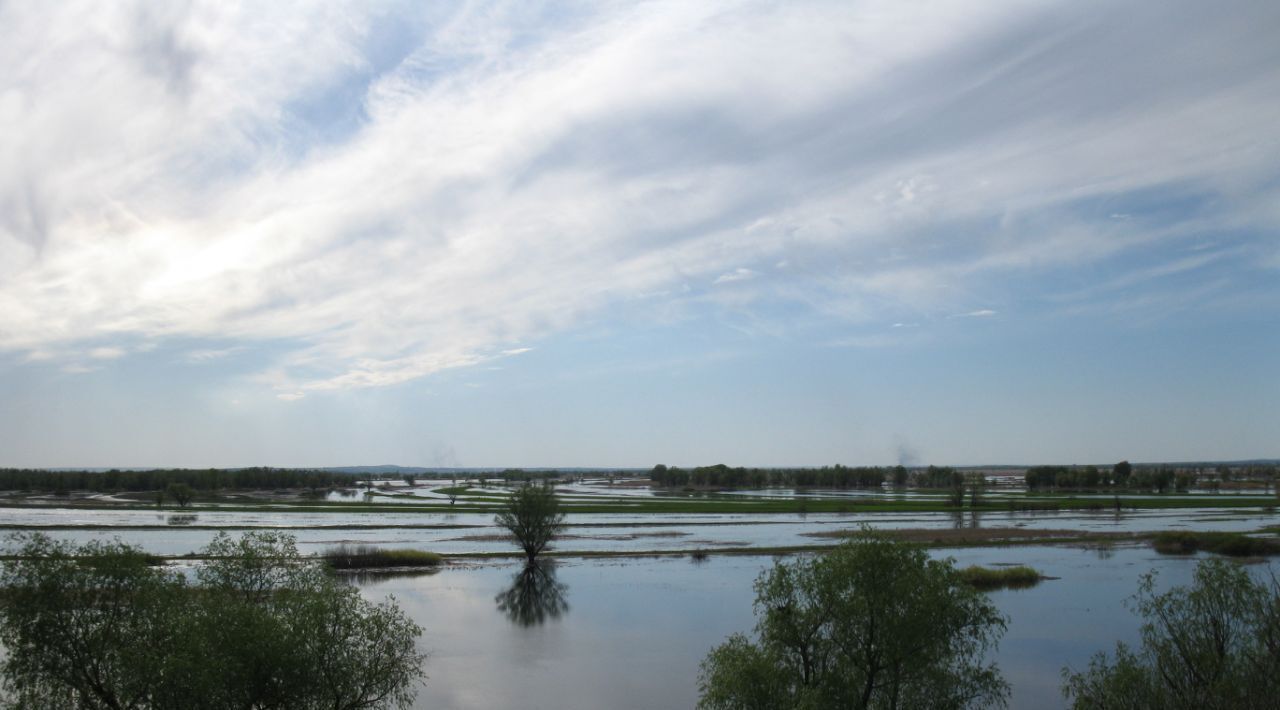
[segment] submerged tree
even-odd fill
[[[823,556],[776,565],[755,581],[758,642],[737,633],[710,653],[702,663],[700,708],[707,710],[738,710],[778,708],[984,708],[1004,705],[1008,690],[996,667],[981,662],[1003,632],[1005,622],[988,599],[964,583],[951,563],[929,560],[925,551],[866,532]]]
[[[237,541],[221,535],[203,552],[210,558],[192,585],[181,575],[158,565],[136,548],[117,542],[75,545],[36,535],[18,538],[18,546],[0,574],[5,602],[0,607],[0,642],[10,651],[0,669],[14,707],[98,709],[222,708],[341,709],[408,707],[412,700],[424,657],[415,650],[419,628],[390,601],[375,605],[362,599],[355,588],[336,580],[297,553],[290,535],[250,532]]]
[[[526,483],[513,492],[504,509],[495,516],[495,523],[509,532],[518,546],[524,551],[527,561],[533,562],[565,526],[565,514],[561,511],[554,490],[548,485]]]
[[[1064,694],[1077,709],[1129,708],[1135,710],[1196,710],[1274,708],[1280,695],[1280,583],[1273,577],[1266,583],[1253,580],[1246,569],[1237,564],[1219,559],[1206,559],[1197,566],[1192,585],[1156,594],[1154,573],[1143,576],[1136,598],[1137,611],[1146,619],[1141,631],[1141,647],[1135,650],[1118,643],[1113,658],[1101,652],[1092,659],[1087,670],[1075,674],[1064,668]]]

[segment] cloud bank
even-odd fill
[[[1161,310],[1176,296],[1164,280],[1197,275],[1197,303],[1231,302],[1251,279],[1275,279],[1276,178],[1280,177],[1280,7],[1273,3],[943,2],[922,5],[892,2],[469,3],[445,9],[416,4],[42,3],[0,3],[0,285],[0,350],[24,361],[59,361],[79,371],[167,342],[209,341],[188,356],[193,366],[256,345],[280,354],[257,378],[289,401],[311,392],[391,385],[524,352],[541,339],[606,319],[723,309],[791,313],[773,329],[808,338],[813,332],[1023,312]],[[859,335],[845,341],[885,345],[887,337]]]

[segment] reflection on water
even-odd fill
[[[981,520],[981,513],[977,511],[973,511],[956,510],[948,513],[952,528],[956,530],[967,529],[979,529],[982,527]]]
[[[770,556],[713,556],[703,564],[691,564],[688,557],[568,560],[556,568],[557,581],[573,589],[573,611],[527,627],[505,613],[495,613],[494,593],[523,576],[522,563],[456,564],[433,576],[387,579],[361,592],[377,603],[393,592],[400,606],[425,630],[420,644],[431,656],[426,668],[431,677],[413,706],[419,710],[525,710],[529,708],[636,710],[695,707],[698,697],[698,666],[709,651],[735,632],[750,634],[755,625],[753,581],[774,563]],[[1190,581],[1198,556],[1166,558],[1142,546],[1117,544],[1100,560],[1097,550],[1031,545],[1002,548],[967,548],[930,552],[932,558],[954,558],[959,567],[1027,564],[1053,579],[1030,589],[993,591],[986,594],[1008,620],[1008,630],[988,660],[997,664],[1012,687],[1011,710],[1051,710],[1065,707],[1060,692],[1062,668],[1085,669],[1094,653],[1113,650],[1117,641],[1133,645],[1140,637],[1141,619],[1128,604],[1145,572],[1157,571],[1156,593]],[[1247,568],[1261,580],[1280,567],[1272,563]],[[512,597],[539,598],[517,590]]]
[[[166,523],[171,526],[179,526],[190,525],[194,523],[198,520],[198,514],[171,514],[166,518]]]
[[[557,580],[554,560],[546,560],[538,563],[529,563],[514,575],[510,587],[497,595],[495,600],[498,610],[504,613],[512,623],[525,627],[538,626],[549,620],[556,620],[569,609],[567,598],[567,585]]]
[[[347,582],[359,586],[373,587],[390,579],[408,577],[418,577],[434,575],[440,572],[441,567],[403,567],[401,568],[365,569],[334,571],[337,576]]]

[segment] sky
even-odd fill
[[[565,466],[1088,463],[1280,458],[1280,2],[936,0],[375,3],[1,1],[0,6],[0,466]]]

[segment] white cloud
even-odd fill
[[[299,391],[293,392],[280,393],[276,395],[277,398],[284,401],[296,401],[302,399],[307,395],[304,392]]]
[[[737,268],[737,269],[720,275],[714,281],[715,285],[749,280],[758,276],[758,273],[748,268]]]
[[[194,364],[200,364],[225,358],[231,355],[247,350],[246,346],[237,346],[233,347],[217,349],[197,349],[186,352],[183,356],[184,361]]]
[[[1280,114],[1280,64],[1270,32],[1277,9],[1264,3],[1225,14],[1207,6],[1101,8],[1043,2],[905,4],[878,0],[863,4],[660,3],[586,6],[548,22],[523,3],[492,3],[479,10],[384,13],[357,2],[299,9],[277,4],[2,4],[0,12],[0,126],[0,272],[0,347],[31,359],[72,352],[118,338],[133,352],[169,338],[215,338],[233,347],[187,353],[188,362],[206,361],[267,341],[286,353],[258,379],[289,394],[388,385],[525,351],[512,345],[564,331],[640,297],[740,309],[756,298],[782,300],[841,321],[948,315],[951,303],[985,302],[994,277],[1096,263],[1132,248],[1185,237],[1111,205],[1127,193],[1176,185],[1228,206],[1197,218],[1207,231],[1231,218],[1242,232],[1265,224],[1280,149],[1272,139]],[[389,24],[411,35],[400,56],[387,60],[369,48]],[[743,263],[787,265],[780,278],[761,279]],[[736,283],[710,298],[690,285]],[[1101,197],[1109,206],[1093,215],[1075,205]],[[1159,16],[1163,33],[1133,32]]]
[[[84,374],[96,371],[100,369],[99,367],[89,366],[79,363],[70,363],[61,367],[61,369],[64,373],[71,374]]]
[[[90,349],[88,353],[90,358],[102,360],[116,359],[122,357],[128,353],[124,348],[105,346]]]
[[[977,318],[990,317],[997,314],[996,310],[986,309],[980,309],[967,312],[955,314],[952,315],[953,318]]]

